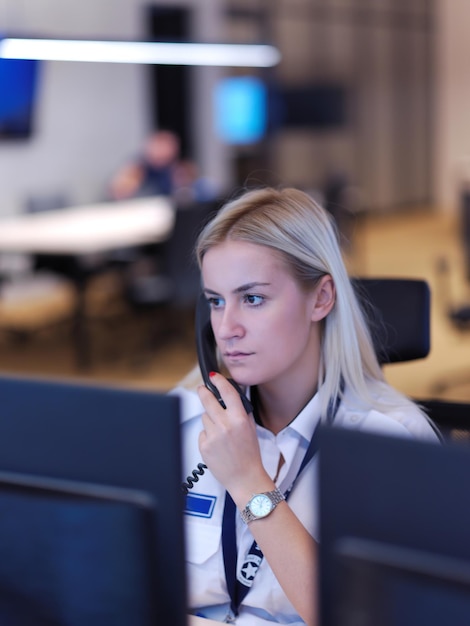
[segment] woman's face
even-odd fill
[[[311,380],[319,361],[320,340],[318,304],[318,288],[308,292],[302,290],[289,272],[281,255],[270,248],[241,241],[229,240],[210,249],[203,258],[202,274],[205,293],[211,305],[211,320],[216,341],[224,362],[232,377],[242,385],[257,385],[295,381],[306,376]]]

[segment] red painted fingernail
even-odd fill
[[[210,378],[211,377],[215,376],[216,372],[212,371],[209,373]]]

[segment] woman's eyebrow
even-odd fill
[[[233,293],[238,294],[236,293],[241,293],[246,292],[258,287],[263,287],[268,286],[272,283],[264,282],[252,282],[240,286],[233,290]]]
[[[204,292],[207,296],[211,295],[215,296],[219,296],[221,295],[217,292],[208,288],[204,288],[203,290]]]
[[[263,287],[268,286],[272,283],[266,282],[260,282],[254,281],[256,282],[247,283],[240,286],[233,290],[232,293],[235,294],[244,293],[258,287]],[[214,296],[220,296],[219,293],[209,288],[204,288],[204,292],[207,296],[211,295]]]

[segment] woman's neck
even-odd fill
[[[315,382],[301,393],[297,390],[287,388],[283,389],[278,386],[265,385],[261,385],[252,389],[252,396],[255,406],[256,416],[261,424],[266,428],[275,434],[277,434],[293,421],[316,393],[317,386]]]

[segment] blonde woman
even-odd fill
[[[343,263],[336,232],[328,214],[306,194],[298,190],[265,188],[249,191],[225,205],[200,235],[196,252],[202,276],[203,291],[211,309],[211,323],[223,368],[245,391],[254,409],[248,414],[236,390],[221,373],[211,373],[211,382],[219,391],[226,409],[202,383],[195,391],[182,386],[174,391],[182,397],[185,476],[202,460],[208,468],[189,493],[186,514],[190,611],[219,621],[254,626],[270,623],[317,625],[316,588],[316,555],[318,536],[316,502],[316,426],[323,421],[344,427],[436,441],[435,431],[417,406],[385,383],[367,327]]]

